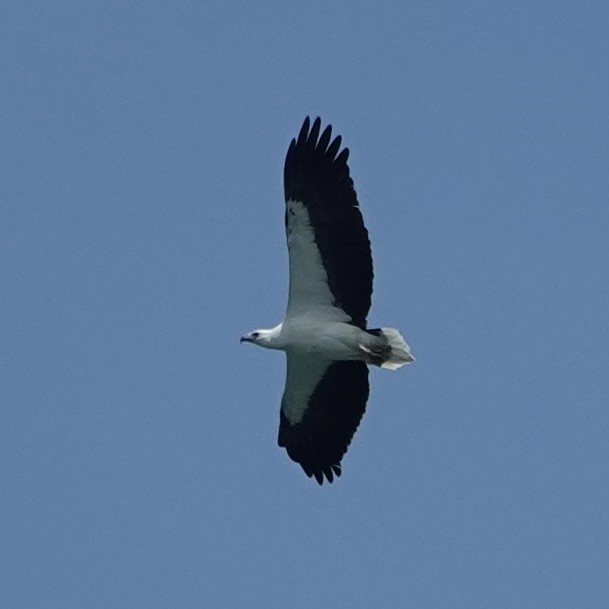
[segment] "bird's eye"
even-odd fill
[[[259,332],[253,332],[252,334],[252,338],[258,338],[259,336]]]

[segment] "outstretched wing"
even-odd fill
[[[285,219],[290,265],[289,303],[286,318],[315,310],[319,318],[350,321],[364,329],[371,301],[373,273],[370,245],[347,164],[349,151],[346,147],[339,153],[341,137],[337,137],[331,142],[332,129],[329,124],[320,136],[321,121],[318,117],[311,126],[307,116],[297,139],[293,139],[287,153],[284,170],[286,209]]]
[[[278,444],[286,449],[291,459],[300,464],[308,477],[314,476],[319,484],[323,483],[324,477],[330,482],[341,473],[341,460],[348,448],[365,410],[369,392],[368,369],[365,363],[360,361],[318,361],[288,353],[286,385],[281,405]]]

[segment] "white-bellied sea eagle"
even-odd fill
[[[284,321],[274,328],[254,330],[241,337],[241,342],[250,342],[265,348],[285,351],[287,356],[287,378],[281,405],[278,444],[286,449],[291,459],[300,464],[307,475],[321,484],[341,475],[341,461],[364,413],[369,393],[367,364],[394,370],[415,360],[408,345],[398,331],[392,328],[368,329],[366,320],[371,303],[373,272],[370,246],[347,163],[350,150],[341,147],[341,136],[332,139],[332,128],[329,124],[320,135],[320,117],[311,124],[307,116],[297,138],[292,140],[287,153],[284,170],[285,222],[289,255],[289,298]]]

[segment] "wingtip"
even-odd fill
[[[324,482],[333,483],[335,478],[337,479],[341,476],[342,472],[342,467],[340,463],[338,464],[332,465],[320,470],[314,471],[307,471],[305,468],[305,472],[310,478],[314,478],[318,484],[318,485],[322,486]]]
[[[318,116],[314,121],[309,133],[308,139],[309,145],[316,146],[319,136],[321,125],[321,120]]]
[[[298,140],[298,144],[303,144],[307,141],[309,132],[310,124],[310,120],[309,116],[306,116],[303,122],[303,124],[299,133]]]

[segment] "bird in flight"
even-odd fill
[[[366,319],[371,305],[373,270],[370,245],[347,162],[350,150],[341,147],[341,135],[332,139],[332,128],[329,124],[321,133],[321,120],[317,117],[312,124],[307,116],[297,138],[291,141],[284,165],[285,224],[289,257],[289,296],[285,320],[273,328],[256,330],[241,336],[241,342],[249,342],[265,348],[285,351],[287,358],[286,384],[281,404],[278,443],[309,477],[314,477],[320,485],[341,475],[341,462],[364,413],[369,394],[368,365],[395,370],[415,360],[409,346],[395,328],[368,328]]]

